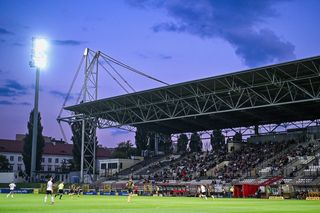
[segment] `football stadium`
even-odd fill
[[[6,177],[10,184],[2,184],[1,194],[8,199],[1,199],[1,212],[23,212],[27,206],[29,211],[38,211],[39,206],[54,204],[53,208],[41,209],[41,211],[94,212],[101,210],[137,212],[166,211],[189,212],[199,211],[208,212],[315,212],[319,210],[320,202],[320,130],[318,119],[320,115],[319,105],[320,77],[320,57],[314,57],[197,80],[99,100],[81,101],[77,105],[65,106],[64,110],[73,112],[68,116],[57,119],[70,125],[74,136],[79,136],[78,141],[81,145],[80,172],[68,169],[70,163],[65,162],[65,168],[56,166],[56,170],[40,170],[35,172],[30,183],[12,178],[13,173],[1,173],[2,179]],[[136,132],[136,145],[142,147],[140,153],[132,152],[129,158],[112,158],[105,149],[96,146],[96,128],[105,129],[111,127],[116,127]],[[57,156],[66,155],[76,146],[52,139],[45,143],[44,152],[48,157],[43,158],[42,162],[61,161]],[[26,141],[7,141],[7,146],[2,147],[2,152],[9,154]],[[103,53],[86,49],[84,57],[93,56],[87,60],[98,60]],[[211,145],[211,150],[203,150],[203,140],[208,140]],[[85,68],[90,76],[93,70],[90,66]],[[124,145],[126,152],[133,147]]]
[[[0,59],[0,75],[4,75],[4,80],[0,79],[0,115],[1,121],[0,136],[0,213],[37,212],[68,212],[72,213],[97,212],[163,212],[186,213],[190,212],[231,213],[245,212],[314,213],[320,211],[320,61],[319,50],[307,44],[305,34],[301,44],[296,37],[302,34],[290,31],[288,17],[279,19],[282,27],[270,24],[272,19],[280,14],[288,14],[304,4],[306,11],[315,11],[320,2],[311,2],[233,1],[148,1],[110,1],[89,5],[79,0],[79,4],[56,1],[56,5],[48,2],[32,7],[3,0],[0,6],[0,35]],[[35,74],[35,84],[30,84],[26,75],[11,70],[22,70],[16,58],[26,46],[31,54],[28,66]],[[34,26],[48,30],[53,36],[34,36],[26,42],[24,34]],[[125,56],[134,67],[110,56],[103,51],[108,45],[113,54]],[[207,44],[208,40],[216,45],[215,57],[222,60],[212,62],[212,58],[203,57],[213,48]],[[205,78],[188,74],[195,72],[193,68],[210,69],[214,71],[205,73]],[[156,67],[153,72],[144,72],[136,68],[137,63]],[[296,42],[296,46],[282,38],[283,32],[292,32],[285,35]],[[317,20],[311,12],[301,22]],[[26,13],[30,9],[34,10],[43,20]],[[73,53],[80,53],[80,64],[76,63]],[[154,17],[162,21],[157,24],[145,17]],[[103,10],[107,5],[114,9],[108,14]],[[1,139],[9,136],[8,132],[15,134],[15,139]],[[151,33],[142,30],[152,23]],[[166,34],[173,33],[180,35],[181,40]],[[45,73],[49,66],[58,72]],[[284,12],[283,5],[295,5]],[[80,12],[87,15],[76,21],[73,17],[80,17]],[[301,20],[293,16],[294,24],[299,24]],[[79,39],[68,39],[64,35],[71,35]],[[316,43],[316,38],[310,37],[310,43]],[[301,32],[309,26],[301,24]],[[55,139],[57,132],[61,135],[61,139]],[[78,68],[70,75],[71,67]],[[223,67],[235,69],[226,72]],[[175,54],[162,54],[166,50]],[[29,26],[21,23],[24,18]],[[158,36],[165,31],[166,37]],[[169,67],[171,71],[161,72]],[[28,118],[22,129],[21,124]]]

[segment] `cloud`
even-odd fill
[[[15,42],[11,44],[14,46],[20,46],[18,47],[23,46],[25,46],[23,44],[18,42]]]
[[[54,45],[63,46],[77,46],[87,43],[87,42],[75,40],[52,40],[52,42]]]
[[[3,100],[0,100],[0,105],[10,106],[11,105],[19,105],[26,106],[30,106],[31,104],[27,102],[15,102]]]
[[[192,0],[138,0],[128,0],[129,5],[142,9],[162,9],[172,18],[171,21],[156,23],[151,29],[156,33],[164,31],[171,32],[191,34],[205,39],[222,38],[231,44],[235,50],[236,54],[243,59],[245,64],[249,66],[255,66],[267,63],[281,61],[295,58],[294,50],[295,48],[292,43],[283,40],[270,29],[261,28],[260,24],[264,22],[268,19],[279,16],[274,8],[278,4],[287,0],[268,0],[260,1],[246,0],[238,1],[216,0],[205,0],[196,2]]]
[[[14,80],[7,80],[4,86],[0,87],[0,97],[14,97],[24,95],[27,93],[28,88],[22,85],[18,82]]]
[[[145,59],[147,59],[151,57],[143,53],[138,53],[137,55],[142,58]]]
[[[288,42],[281,41],[280,38],[275,35],[275,33],[270,30],[266,29],[261,29],[259,32],[249,31],[244,35],[235,35],[231,34],[226,36],[229,42],[234,46],[236,54],[240,56],[244,59],[246,64],[250,66],[257,66],[260,64],[264,64],[269,62],[278,61],[282,61],[295,58],[294,51],[295,46]]]
[[[14,35],[14,33],[4,28],[1,28],[0,26],[0,34],[7,35]]]
[[[65,99],[67,95],[67,93],[64,93],[60,91],[54,90],[49,91],[50,94],[56,97]],[[70,95],[69,97],[69,101],[71,99],[74,99],[73,95]]]
[[[169,60],[173,58],[172,56],[163,54],[146,53],[145,53],[137,53],[138,56],[144,59],[148,59],[155,58],[165,60]]]
[[[159,54],[160,59],[167,60],[173,59],[172,58],[172,56],[167,55]]]
[[[10,101],[0,100],[0,105],[13,105],[13,102]]]
[[[128,134],[128,131],[127,130],[117,129],[112,129],[111,132],[112,137],[113,136],[124,135]]]

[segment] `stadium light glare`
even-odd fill
[[[30,167],[31,173],[31,180],[34,181],[36,176],[36,163],[37,147],[38,125],[38,112],[39,90],[39,82],[40,70],[44,69],[47,65],[47,53],[49,46],[48,41],[44,38],[36,37],[38,38],[32,38],[32,53],[31,58],[30,65],[32,68],[36,68],[36,78],[35,97],[34,101],[33,120],[32,142],[31,169]]]
[[[49,47],[49,44],[47,40],[43,38],[33,38],[32,57],[31,67],[35,67],[38,69],[42,69],[46,67],[47,65],[47,51]]]

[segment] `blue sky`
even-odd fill
[[[254,67],[313,56],[320,55],[319,19],[320,1],[314,0],[263,0],[259,1],[247,0],[118,0],[109,1],[97,0],[42,1],[0,0],[0,119],[1,123],[0,138],[14,139],[16,133],[26,133],[27,120],[33,105],[35,73],[29,66],[32,37],[41,35],[50,38],[49,65],[40,75],[40,109],[45,135],[61,138],[62,137],[55,119],[58,114],[83,52],[86,47],[103,52],[137,69],[171,84],[237,71]],[[133,138],[133,134],[115,130],[104,130],[98,132],[99,141],[106,146],[114,146],[121,141]],[[125,93],[106,75],[101,77],[101,83],[99,98],[108,97]],[[123,74],[137,91],[162,85],[133,75],[123,70]],[[77,82],[73,95],[78,92],[82,82]],[[70,131],[67,126],[68,137],[70,137]]]

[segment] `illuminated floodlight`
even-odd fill
[[[45,68],[47,64],[47,52],[49,45],[47,40],[43,38],[33,38],[32,43],[33,41],[32,55],[32,59],[31,66],[36,68],[41,69]]]

